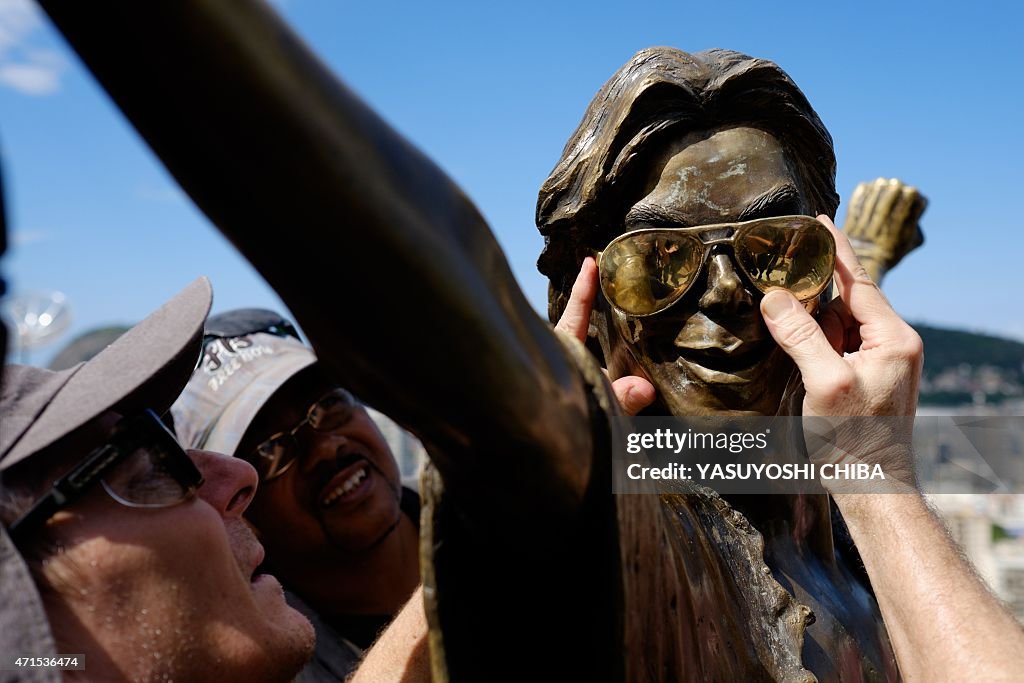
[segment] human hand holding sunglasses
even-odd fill
[[[835,241],[828,229],[813,217],[792,215],[741,222],[674,228],[645,228],[628,232],[612,240],[598,257],[601,290],[609,303],[624,314],[634,317],[650,316],[664,311],[680,300],[696,281],[714,247],[721,244],[730,244],[735,256],[735,262],[752,285],[763,293],[778,287],[788,289],[799,301],[807,301],[820,294],[830,282],[835,266]]]

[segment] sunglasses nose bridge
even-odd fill
[[[723,271],[721,263],[723,256],[728,265],[723,267],[728,278],[732,273],[738,277],[741,269],[735,249],[733,235],[712,239],[706,239],[702,241],[703,251],[700,266],[695,280],[705,282],[709,290],[714,284],[716,271]]]
[[[705,278],[706,288],[698,301],[698,308],[708,312],[720,312],[753,305],[753,298],[748,290],[739,265],[731,248],[723,248],[727,245],[719,244],[707,253],[705,266],[700,276]]]
[[[722,254],[727,254],[734,258],[734,246],[731,239],[725,239],[723,240],[716,240],[712,242],[704,244],[705,251],[708,252],[708,258]]]
[[[728,254],[735,264],[736,259],[735,250],[735,231],[731,230],[715,230],[699,234],[703,252],[703,261],[702,265],[706,267],[709,261],[714,257],[721,254]]]

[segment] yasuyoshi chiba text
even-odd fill
[[[722,463],[685,465],[678,463],[670,463],[661,467],[645,467],[637,462],[627,466],[627,476],[634,480],[694,480],[706,482],[722,480],[885,480],[881,465],[864,463],[766,463]]]

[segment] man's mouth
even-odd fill
[[[250,583],[253,587],[266,584],[269,582],[279,583],[273,575],[268,573],[256,572],[250,580]]]
[[[276,578],[272,575],[261,570],[265,557],[265,550],[261,544],[253,538],[252,541],[252,556],[245,565],[252,567],[249,577],[250,586],[254,587],[265,584],[269,582],[276,582]]]
[[[322,487],[318,496],[318,503],[321,509],[326,509],[349,503],[361,499],[371,485],[373,476],[373,469],[368,461],[362,456],[357,456],[355,461],[345,467],[338,472]]]

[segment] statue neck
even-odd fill
[[[832,562],[834,554],[829,497],[825,494],[760,494],[723,496],[734,507],[745,515],[750,522],[765,538],[766,546],[776,537],[785,536],[796,545],[806,547],[825,562]]]
[[[732,505],[745,514],[748,519],[765,537],[766,545],[774,537],[785,535],[791,542],[810,549],[824,561],[829,562],[833,559],[833,538],[831,522],[831,509],[828,495],[822,491],[814,493],[766,493],[755,495],[734,495],[726,497]],[[790,428],[799,429],[800,421],[782,420],[774,422],[773,429],[779,437],[772,440],[790,455],[799,451],[801,462],[806,459],[802,432],[781,434],[775,430]],[[766,453],[766,461],[775,460],[770,453]]]

